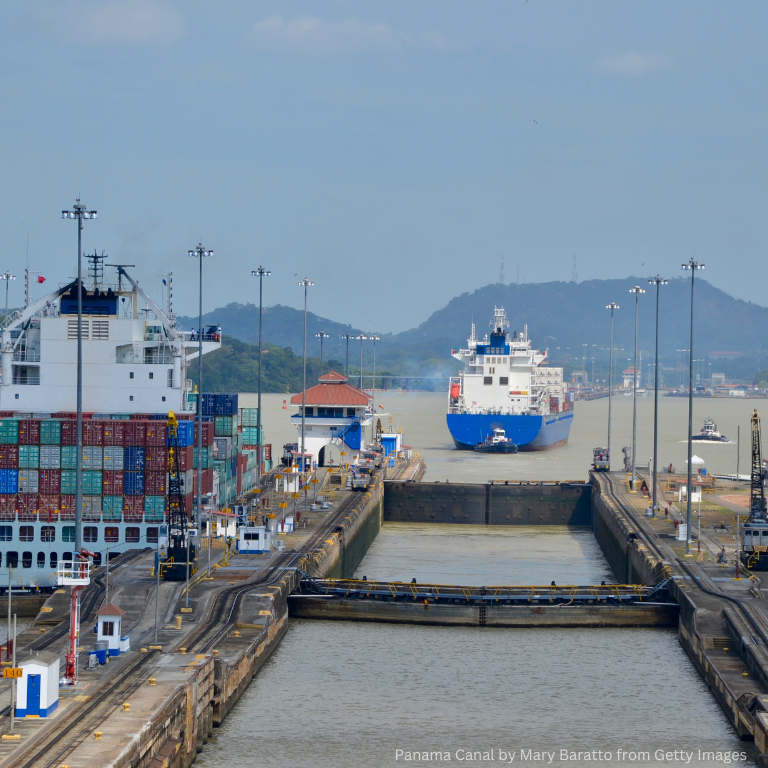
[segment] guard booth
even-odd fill
[[[266,554],[270,552],[272,547],[272,532],[267,530],[266,526],[253,526],[239,528],[238,551],[241,554]]]
[[[402,432],[385,432],[380,434],[380,440],[383,451],[385,457],[396,456],[402,449]]]
[[[97,613],[97,642],[102,641],[107,642],[108,656],[116,656],[123,652],[129,650],[129,636],[122,637],[121,632],[121,618],[127,612],[115,605],[110,603],[103,606]]]
[[[22,678],[18,680],[16,712],[17,717],[46,717],[52,714],[58,706],[59,694],[59,656],[52,652],[43,651],[32,656],[19,664],[22,671]]]

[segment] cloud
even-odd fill
[[[67,44],[100,47],[151,47],[171,45],[181,39],[187,29],[184,20],[173,8],[157,0],[110,0],[106,2],[70,2],[59,5],[51,12],[46,13],[40,19],[60,41]]]
[[[256,47],[285,52],[300,52],[310,54],[340,54],[361,51],[374,51],[389,52],[407,47],[440,50],[454,48],[453,44],[441,33],[433,31],[414,35],[393,29],[390,25],[382,22],[370,23],[351,18],[340,21],[328,21],[312,16],[305,16],[288,19],[277,15],[268,17],[254,25],[252,29],[252,41]]]
[[[668,70],[672,65],[672,59],[667,55],[656,52],[647,53],[631,51],[600,58],[596,63],[596,70],[613,75],[631,77],[635,78]]]

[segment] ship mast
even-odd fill
[[[760,420],[757,409],[754,409],[751,419],[752,443],[752,460],[750,494],[750,521],[766,519],[766,503],[763,484],[763,472],[760,441]]]

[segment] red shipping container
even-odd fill
[[[263,454],[262,458],[267,461],[271,460],[272,456],[272,448],[271,444],[265,444],[263,447]]]
[[[203,428],[203,446],[206,447],[213,445],[214,437],[214,422],[203,422],[202,426]],[[194,446],[198,446],[198,424],[195,420],[194,431]]]
[[[76,425],[76,421],[72,420],[63,420],[61,424],[61,445],[76,445],[77,443],[76,439],[77,435]]]
[[[238,474],[236,481],[237,492],[239,495],[242,491],[242,475]]]
[[[130,414],[130,420],[135,421],[149,421],[151,417],[151,414],[145,413]]]
[[[123,518],[125,522],[141,522],[144,514],[144,496],[125,496],[124,499]]]
[[[144,446],[146,443],[146,429],[144,423],[136,421],[128,421],[123,423],[125,424],[125,446]]]
[[[168,457],[166,448],[152,447],[147,447],[145,455],[145,471],[150,472],[167,472],[168,468]],[[159,495],[157,494],[152,494],[145,492],[149,495]]]
[[[0,468],[5,469],[13,469],[18,468],[18,458],[19,450],[18,445],[0,445]]]
[[[57,412],[52,414],[52,419],[76,419],[76,412]]]
[[[178,464],[178,468],[181,473],[193,468],[194,450],[193,446],[186,447],[177,449],[176,455]]]
[[[60,498],[61,520],[75,520],[76,499],[76,495],[61,495]]]
[[[58,518],[58,513],[60,509],[59,495],[51,495],[41,494],[39,497],[38,506],[39,512],[38,519],[42,522],[55,522]]]
[[[121,446],[125,444],[125,440],[126,422],[117,420],[112,420],[104,423],[103,428],[103,433],[104,445],[109,446]]]
[[[149,471],[144,474],[145,480],[144,489],[146,496],[166,496],[166,480],[167,476],[166,472],[151,472]]]
[[[156,447],[166,447],[166,438],[167,429],[166,424],[160,421],[152,421],[146,424],[146,445]]]
[[[88,446],[99,446],[103,445],[103,424],[99,421],[84,421],[83,426],[83,445]]]
[[[40,445],[40,420],[23,420],[19,422],[19,444],[24,445]]]
[[[39,489],[41,494],[59,494],[61,489],[61,470],[40,470],[39,475]]]
[[[31,516],[33,512],[38,509],[38,494],[22,493],[24,494],[18,494],[18,504],[17,508],[20,515]]]
[[[189,494],[184,497],[184,505],[187,515],[191,518],[193,511],[193,494]]]
[[[123,495],[124,471],[120,470],[106,470],[102,472],[103,484],[103,495]]]

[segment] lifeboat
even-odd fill
[[[450,390],[450,395],[451,399],[455,401],[458,400],[460,393],[460,385],[457,383],[452,383]]]

